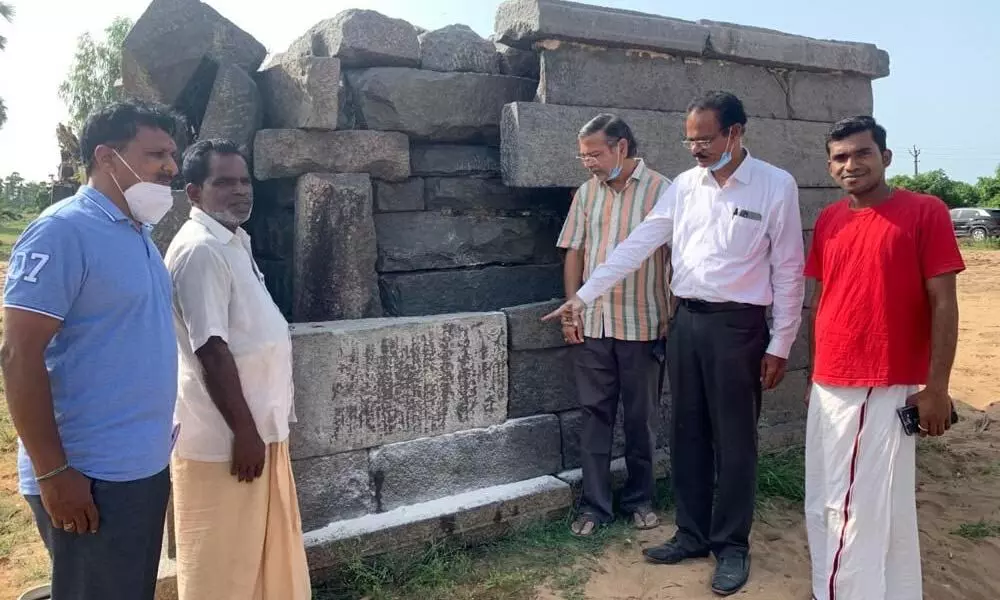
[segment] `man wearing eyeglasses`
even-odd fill
[[[685,142],[698,165],[678,176],[639,227],[635,228],[569,301],[544,319],[560,317],[578,321],[592,303],[666,243],[671,246],[672,268],[671,290],[680,299],[667,342],[667,365],[672,395],[671,462],[676,504],[677,535],[663,545],[643,550],[648,561],[669,565],[713,553],[718,561],[711,588],[719,595],[731,595],[746,585],[750,564],[749,539],[755,504],[758,423],[763,389],[772,389],[783,379],[787,357],[800,325],[804,291],[804,253],[796,182],[789,173],[751,156],[742,144],[747,118],[741,100],[727,92],[711,92],[694,100],[687,110]],[[773,323],[769,331],[764,312],[772,306]]]
[[[577,321],[568,312],[562,322],[564,340],[572,345],[576,388],[584,417],[580,443],[583,489],[578,515],[570,527],[573,534],[586,537],[613,518],[610,464],[612,455],[613,433],[620,397],[624,414],[625,454],[628,477],[619,505],[637,529],[651,529],[659,524],[652,506],[654,490],[653,457],[655,438],[652,426],[662,382],[662,354],[655,351],[668,320],[667,249],[651,250],[620,283],[605,286]],[[582,282],[643,219],[669,185],[669,179],[649,168],[637,154],[637,144],[627,123],[612,114],[601,114],[584,126],[578,135],[580,159],[592,176],[576,193],[557,245],[566,250],[564,281],[567,298],[574,298]]]

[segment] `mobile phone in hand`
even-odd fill
[[[920,417],[918,409],[916,405],[908,405],[897,409],[897,413],[901,422],[905,435],[915,435],[919,430]],[[954,403],[952,403],[950,421],[952,425],[956,424],[959,420]]]

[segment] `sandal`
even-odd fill
[[[648,530],[653,529],[659,526],[659,520],[657,515],[654,511],[647,509],[639,509],[634,511],[632,516],[633,526],[638,530]]]
[[[590,536],[600,527],[601,523],[592,515],[585,513],[583,513],[574,520],[570,527],[571,532],[574,536],[581,537],[586,537]]]

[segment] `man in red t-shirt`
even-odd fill
[[[896,410],[910,403],[919,407],[920,435],[941,436],[950,426],[949,380],[957,343],[958,320],[956,274],[965,269],[946,206],[939,198],[888,187],[884,175],[893,155],[886,148],[886,131],[870,117],[851,117],[834,124],[827,138],[830,174],[849,195],[824,210],[817,221],[804,275],[816,280],[812,342],[814,356],[807,429],[806,517],[813,575],[812,587],[814,600],[921,600],[921,570],[915,498],[915,439],[905,433]]]

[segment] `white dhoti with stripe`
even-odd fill
[[[915,496],[915,438],[904,433],[896,412],[918,388],[914,386],[895,386],[884,388],[833,387],[814,384],[810,395],[806,449],[806,521],[812,566],[812,587],[814,600],[922,600],[921,568]]]

